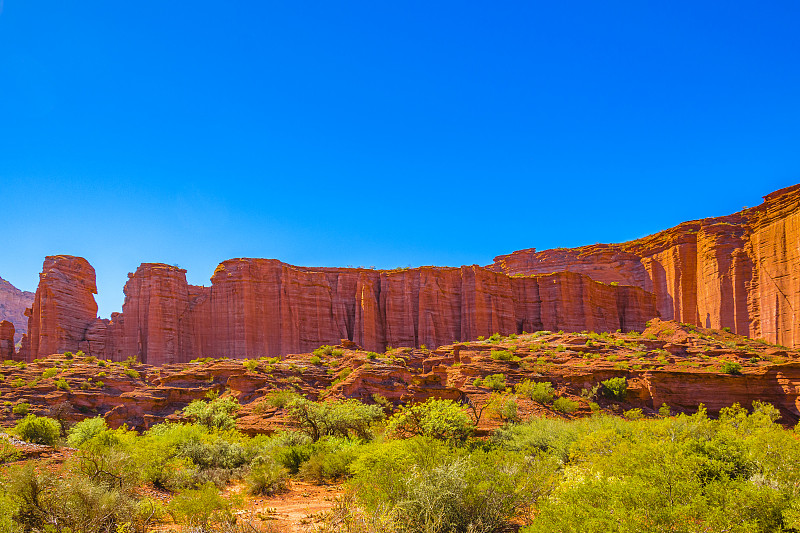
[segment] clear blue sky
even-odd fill
[[[691,219],[727,214],[758,203],[763,194],[800,181],[800,5],[794,1],[548,2],[375,2],[235,1],[219,2],[0,0],[0,275],[22,289],[35,290],[44,255],[63,253],[85,256],[97,269],[101,316],[121,309],[125,276],[142,262],[167,262],[185,267],[191,283],[206,284],[217,263],[230,257],[268,257],[306,266],[377,266],[488,264],[496,255],[527,247],[545,248],[630,240]]]

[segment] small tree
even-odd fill
[[[388,431],[402,437],[409,437],[415,435],[421,435],[446,440],[464,440],[471,435],[474,430],[474,424],[463,408],[458,404],[450,400],[430,398],[423,403],[402,407],[400,412],[391,417],[388,422]]]
[[[366,405],[355,399],[345,400],[333,400],[325,402],[314,402],[305,398],[296,398],[287,406],[289,418],[315,442],[324,436],[334,436],[347,437],[352,435],[364,439],[371,438],[371,428],[374,423],[384,418],[384,412],[382,407],[378,405]]]
[[[612,398],[619,400],[623,400],[627,394],[627,381],[625,377],[617,377],[613,378],[610,378],[601,382],[604,394]]]

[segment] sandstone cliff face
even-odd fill
[[[489,269],[510,274],[536,274],[566,271],[581,273],[599,281],[633,285],[655,294],[657,308],[661,317],[713,328],[730,327],[732,331],[784,345],[796,346],[800,341],[800,323],[795,319],[794,310],[800,306],[800,184],[768,195],[762,205],[729,216],[684,223],[676,227],[636,241],[538,252],[528,249],[497,257]]]
[[[56,353],[80,350],[86,338],[87,331],[97,318],[97,307],[93,295],[96,294],[95,271],[85,259],[67,255],[49,256],[45,259],[39,283],[29,317],[27,338],[23,345],[21,353],[23,359],[30,360]]]
[[[107,320],[97,318],[93,297],[94,273],[86,261],[60,256],[47,259],[30,320],[32,335],[20,355],[28,360],[67,350],[77,350],[118,361],[134,355],[147,364],[162,365],[204,357],[250,358],[309,352],[323,344],[335,344],[345,338],[369,350],[384,351],[387,346],[434,346],[498,333],[506,334],[545,329],[572,331],[590,330],[605,331],[643,329],[645,321],[656,314],[654,296],[636,287],[616,287],[599,283],[575,272],[532,277],[514,277],[475,266],[456,268],[425,267],[398,271],[296,267],[268,259],[231,259],[219,265],[211,280],[211,287],[188,286],[184,270],[164,264],[142,264],[126,283],[123,311]]]
[[[0,278],[0,321],[6,320],[14,324],[15,332],[14,342],[19,342],[22,336],[27,330],[27,324],[28,320],[25,314],[25,309],[29,308],[32,304],[34,299],[34,293],[19,290],[6,280]]]
[[[15,329],[13,324],[5,319],[0,322],[0,360],[6,360],[13,359],[15,355],[15,348],[14,344]]]

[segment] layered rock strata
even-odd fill
[[[601,244],[571,249],[558,249],[539,252],[532,248],[497,257],[489,269],[511,275],[518,274],[531,275],[566,271],[584,274],[598,281],[636,286],[655,294],[657,307],[660,317],[712,328],[730,327],[733,332],[788,346],[800,345],[800,321],[794,311],[800,309],[800,184],[767,195],[763,204],[729,216],[689,222],[642,239],[618,244]]]
[[[189,286],[183,269],[162,264],[142,264],[125,285],[123,311],[109,320],[97,319],[93,297],[94,273],[83,259],[66,256],[48,257],[31,314],[31,336],[21,355],[26,361],[77,348],[96,356],[121,360],[134,355],[147,364],[161,365],[205,357],[248,358],[305,352],[346,339],[369,350],[382,351],[388,346],[435,346],[464,339],[545,329],[571,331],[591,330],[602,331],[642,329],[647,319],[655,315],[654,296],[636,287],[617,287],[596,282],[583,275],[571,273],[516,278],[475,266],[456,268],[425,267],[395,271],[296,267],[269,259],[232,259],[219,264],[208,287]]]

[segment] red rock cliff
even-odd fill
[[[13,359],[15,355],[15,348],[14,344],[15,329],[13,324],[5,319],[0,322],[0,360],[6,360]]]
[[[86,338],[87,330],[95,322],[97,315],[97,307],[93,295],[97,292],[95,280],[95,271],[84,258],[65,255],[46,257],[38,286],[29,316],[27,338],[23,341],[22,358],[28,360],[66,351],[79,351]]]
[[[382,351],[388,346],[434,346],[499,333],[505,334],[547,329],[571,331],[592,330],[643,329],[646,320],[656,315],[654,296],[638,288],[609,286],[572,272],[530,277],[513,277],[476,266],[456,268],[426,267],[394,271],[297,267],[266,259],[231,259],[220,264],[213,275],[211,287],[188,286],[184,270],[163,264],[143,263],[126,283],[124,309],[109,320],[97,319],[93,296],[94,272],[82,259],[48,258],[30,318],[31,338],[21,357],[31,359],[66,350],[81,349],[93,355],[119,360],[135,355],[144,362],[157,365],[186,361],[200,357],[259,357],[311,351],[321,345],[349,339],[369,350]]]
[[[800,184],[769,194],[762,205],[729,216],[688,222],[654,235],[626,243],[593,245],[579,248],[537,251],[528,249],[497,257],[489,269],[510,274],[536,274],[565,271],[581,273],[599,281],[633,285],[655,294],[657,307],[661,317],[713,328],[730,327],[733,332],[785,345],[797,346],[800,342],[800,322],[793,311],[800,308]]]

